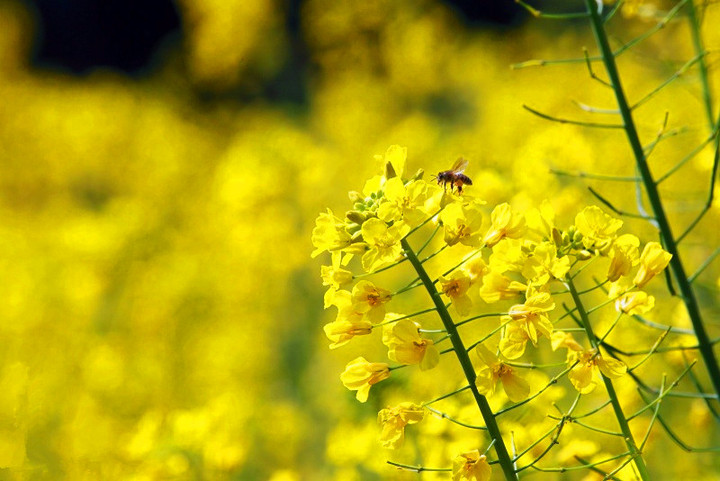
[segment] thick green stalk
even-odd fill
[[[407,239],[402,239],[402,246],[407,258],[415,269],[420,279],[430,296],[436,308],[451,341],[456,355],[461,366],[490,435],[494,442],[494,446],[499,462],[508,481],[516,481],[517,477],[512,462],[493,413],[485,396],[479,392],[475,383],[476,374],[466,349],[455,325],[438,291],[417,256],[409,245]]]
[[[641,453],[637,446],[623,411],[611,380],[601,373],[606,389],[626,444],[630,453],[633,458],[639,473],[642,480],[647,481],[651,479]],[[577,291],[571,278],[568,276],[565,282],[576,306],[580,319],[588,337],[592,347],[599,350],[599,341],[593,331],[590,323],[588,314]]]
[[[621,82],[613,54],[609,44],[595,0],[585,0],[590,16],[592,29],[606,69],[607,74],[614,91],[627,136],[650,203],[657,222],[665,249],[673,256],[670,262],[670,267],[677,283],[698,341],[699,350],[707,369],[716,394],[720,399],[720,368],[704,325],[697,300],[687,275],[679,253],[678,246],[667,218],[657,186],[650,171]]]

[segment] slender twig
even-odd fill
[[[632,213],[625,211],[623,211],[615,207],[610,201],[606,199],[594,189],[592,187],[588,186],[590,193],[611,210],[618,215],[628,217],[641,219],[646,220],[654,220],[654,218],[644,215]]]
[[[544,119],[564,124],[577,125],[587,127],[595,128],[618,129],[622,129],[624,125],[618,124],[610,124],[580,121],[555,117],[538,111],[526,105],[522,107],[535,115]]]

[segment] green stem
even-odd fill
[[[476,374],[458,331],[440,295],[431,279],[406,239],[402,239],[401,243],[408,260],[415,269],[420,279],[424,285],[434,304],[452,343],[456,355],[461,366],[490,435],[493,440],[499,463],[508,481],[516,481],[517,477],[510,457],[494,415],[485,396],[480,393],[475,383]]]
[[[720,397],[720,368],[704,325],[697,300],[687,275],[679,253],[677,244],[665,212],[657,186],[650,171],[621,82],[613,54],[608,42],[595,0],[585,0],[587,8],[590,14],[592,29],[604,63],[608,77],[613,88],[624,125],[624,129],[631,147],[646,190],[648,199],[652,207],[665,249],[672,255],[670,266],[680,290],[682,299],[685,305],[698,341],[699,349],[707,369],[715,391]]]
[[[711,90],[709,84],[707,67],[706,62],[704,57],[706,52],[702,41],[700,25],[696,8],[693,1],[688,1],[688,16],[694,49],[697,57],[699,57],[699,72],[703,95],[703,99],[706,113],[709,124],[710,131],[715,130],[715,121],[713,117]]]
[[[618,397],[611,380],[601,373],[602,378],[626,444],[629,452],[633,458],[639,473],[642,480],[647,481],[651,479],[641,453],[636,444],[628,423],[621,406]],[[600,342],[593,332],[588,313],[585,308],[572,280],[568,276],[566,283],[578,311],[581,321],[586,332],[592,347],[599,351]]]

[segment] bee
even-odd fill
[[[467,176],[463,174],[469,162],[463,158],[459,158],[453,165],[450,170],[439,172],[435,177],[439,185],[442,184],[445,189],[449,183],[451,187],[451,193],[455,187],[457,187],[458,193],[462,193],[462,189],[463,185],[473,185],[472,180]]]

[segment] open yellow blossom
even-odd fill
[[[480,361],[477,373],[476,384],[480,392],[489,396],[494,394],[498,380],[502,383],[504,390],[509,399],[514,402],[518,402],[527,398],[530,389],[527,381],[516,374],[515,369],[499,360],[500,359],[482,344],[478,344],[475,349]]]
[[[623,295],[616,300],[615,305],[617,311],[632,315],[641,315],[646,313],[653,309],[655,304],[655,298],[643,291],[634,291]]]
[[[358,357],[347,364],[345,370],[340,376],[341,380],[345,387],[351,390],[357,391],[356,399],[361,402],[366,402],[368,397],[371,386],[381,381],[387,379],[390,375],[389,365],[385,363],[370,363],[363,357]]]
[[[672,258],[672,255],[664,250],[660,244],[656,242],[648,242],[644,248],[640,258],[640,267],[633,280],[634,284],[640,289],[645,285],[655,276],[664,270]]]
[[[434,368],[439,363],[439,353],[432,340],[423,338],[420,336],[418,324],[408,319],[404,319],[392,324],[388,324],[383,327],[383,343],[389,348],[388,357],[393,361],[408,365],[411,364],[419,364],[420,370],[426,370]]]
[[[369,272],[389,264],[398,260],[402,255],[402,248],[400,242],[410,229],[406,224],[400,223],[389,226],[383,221],[377,218],[371,218],[362,224],[362,235],[369,248],[362,258],[362,264],[365,271]]]
[[[424,417],[425,411],[422,406],[408,402],[404,402],[392,408],[386,408],[381,410],[378,414],[378,422],[382,427],[380,438],[383,448],[395,449],[401,446],[404,441],[405,425],[419,423]]]
[[[370,322],[362,312],[358,312],[353,306],[352,295],[349,291],[343,290],[339,290],[334,292],[330,299],[326,294],[326,306],[333,305],[337,307],[338,313],[335,321],[329,323],[324,326],[324,330],[327,336],[332,342],[329,348],[334,349],[343,345],[350,341],[354,336],[361,335],[366,335],[371,332],[372,326]]]
[[[491,247],[498,243],[502,238],[520,238],[526,231],[525,219],[523,215],[513,211],[507,202],[495,207],[491,214],[491,226],[485,235],[483,241],[487,247]]]
[[[517,359],[524,354],[529,337],[527,331],[517,322],[509,322],[506,326],[499,344],[499,348],[504,357],[511,360]]]
[[[586,249],[595,249],[602,251],[610,247],[618,229],[623,225],[622,221],[614,218],[606,214],[597,206],[588,206],[575,216],[575,225],[577,229],[583,236],[582,241]]]
[[[560,279],[564,278],[570,268],[570,260],[568,256],[558,258],[556,246],[549,242],[544,242],[535,246],[532,255],[528,257],[522,271],[522,275],[529,280],[531,285],[537,286],[541,286],[553,279]]]
[[[483,277],[483,283],[479,291],[480,297],[487,303],[494,303],[503,300],[514,299],[518,297],[527,290],[527,286],[517,281],[512,280],[508,277],[491,270]]]
[[[441,290],[452,302],[452,306],[460,316],[465,316],[469,313],[472,306],[472,302],[468,294],[468,290],[471,284],[471,279],[469,274],[463,270],[454,270],[448,277],[440,276],[439,279]]]
[[[371,333],[372,329],[372,324],[368,321],[361,318],[355,317],[351,318],[340,319],[327,324],[324,327],[325,334],[332,342],[329,348],[335,349],[349,342],[354,337],[360,335],[367,335]]]
[[[568,364],[577,363],[568,374],[569,379],[577,391],[582,394],[587,394],[593,391],[597,385],[598,372],[609,378],[618,378],[627,372],[627,366],[621,361],[611,358],[604,358],[594,349],[582,351],[568,351]]]
[[[336,291],[341,287],[351,282],[353,278],[353,273],[340,267],[342,255],[340,251],[334,251],[332,254],[332,266],[321,266],[321,276],[324,286],[329,286],[329,288],[325,295],[325,308],[329,307]]]
[[[453,461],[453,481],[490,481],[492,470],[485,455],[481,455],[478,449],[458,455]]]
[[[405,185],[400,177],[393,177],[386,182],[384,186],[384,198],[387,200],[378,207],[377,214],[379,218],[387,222],[395,222],[402,221],[411,227],[414,227],[421,223],[427,216],[424,207],[426,196],[427,183],[421,180],[413,181]]]
[[[482,211],[480,210],[481,202],[472,202],[464,205],[457,203],[453,203],[447,206],[440,215],[440,218],[444,227],[444,240],[450,246],[460,243],[465,245],[474,247],[480,245],[479,231],[482,226]]]
[[[353,287],[351,298],[353,310],[364,314],[367,320],[374,324],[381,322],[384,319],[386,310],[385,304],[391,300],[392,294],[390,291],[376,286],[370,281],[361,280]]]
[[[508,316],[517,322],[519,322],[528,335],[533,344],[537,344],[538,335],[543,335],[549,339],[553,329],[552,325],[546,313],[555,309],[555,304],[550,294],[546,292],[537,291],[539,292],[529,292],[525,303],[512,306],[508,312]]]
[[[348,247],[351,242],[351,236],[345,229],[345,225],[343,221],[335,216],[332,211],[328,208],[327,212],[319,214],[316,220],[314,228],[312,232],[312,242],[316,249],[310,254],[314,258],[324,251],[336,251]]]
[[[607,277],[610,282],[615,282],[622,276],[626,276],[634,266],[638,264],[639,250],[639,239],[635,236],[631,234],[625,234],[618,237],[614,242],[610,250],[609,255],[611,262]]]
[[[554,309],[555,305],[549,293],[543,292],[533,292],[527,299],[525,303],[512,306],[507,315],[502,317],[503,324],[510,321],[507,325],[499,346],[503,355],[509,359],[518,359],[525,351],[528,339],[535,346],[537,345],[538,337],[543,336],[550,339],[553,331],[553,326],[546,313]]]
[[[529,255],[523,247],[523,243],[519,240],[509,239],[506,238],[497,243],[492,249],[492,253],[489,258],[489,263],[490,269],[499,273],[504,273],[509,271],[514,272],[521,272],[526,264]]]

